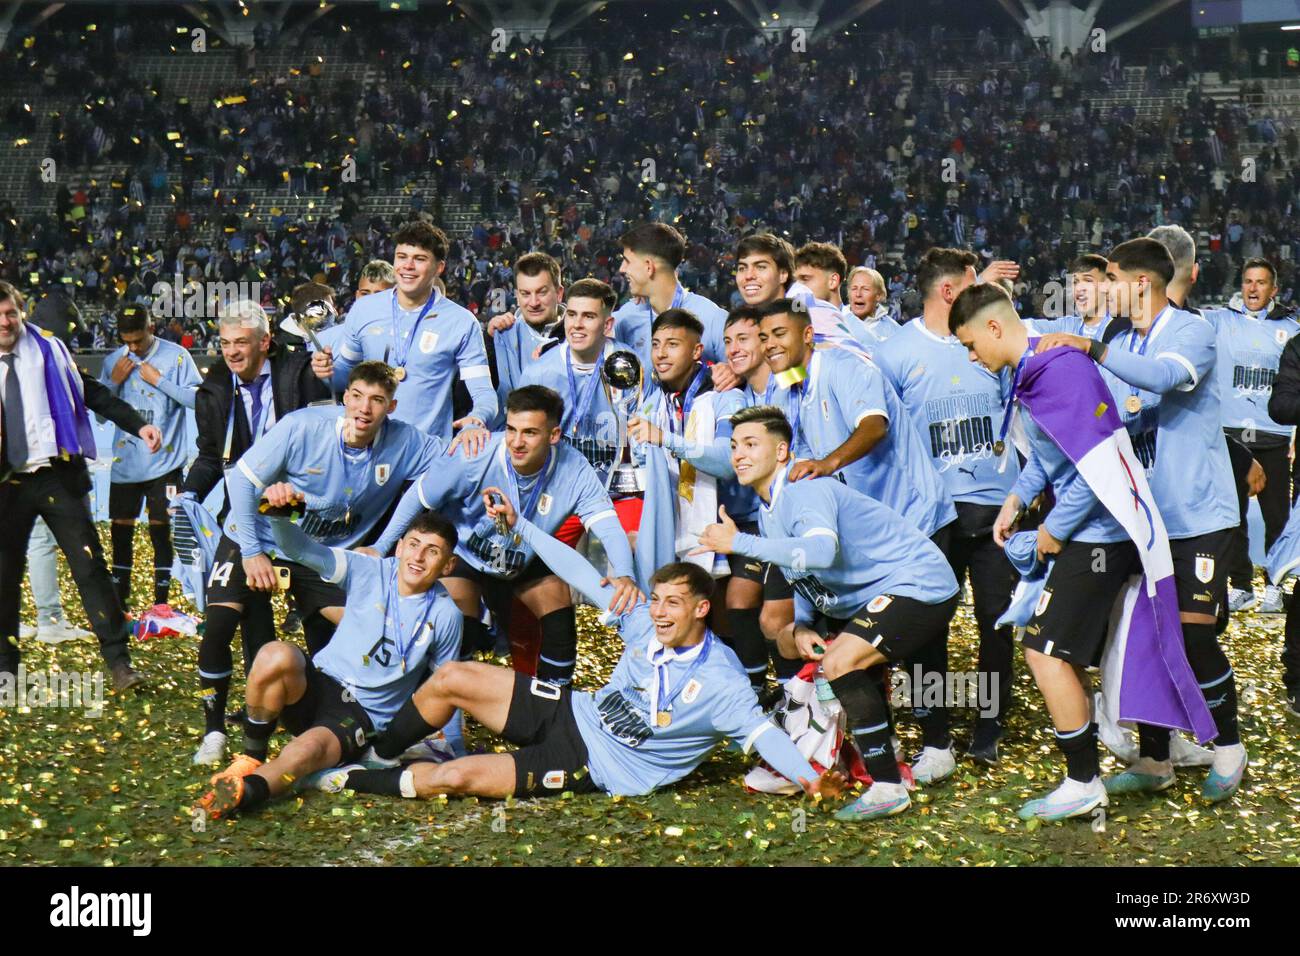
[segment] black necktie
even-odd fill
[[[4,365],[6,372],[3,390],[3,420],[5,452],[6,461],[14,471],[21,471],[28,461],[28,448],[23,403],[15,364],[16,354],[10,353],[0,357],[0,364]]]

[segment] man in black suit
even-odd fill
[[[8,282],[0,282],[0,514],[4,515],[5,532],[0,537],[0,673],[16,674],[19,658],[17,641],[22,582],[29,538],[37,517],[44,519],[66,557],[116,690],[122,691],[142,683],[144,678],[130,666],[128,640],[129,629],[107,568],[86,496],[93,485],[85,461],[95,453],[88,411],[93,411],[140,438],[153,453],[161,447],[161,433],[96,381],[79,373],[62,339],[26,325],[24,296]]]
[[[223,361],[213,365],[196,393],[197,456],[186,477],[182,492],[202,501],[253,442],[287,414],[312,404],[333,402],[329,387],[312,373],[309,352],[273,342],[268,317],[258,304],[243,300],[223,307],[218,322]],[[225,757],[225,707],[233,666],[231,643],[241,618],[246,672],[261,645],[275,639],[269,594],[277,588],[274,568],[266,554],[243,560],[236,548],[231,555],[218,550],[212,571],[225,587],[241,579],[258,596],[245,604],[210,603],[206,610],[206,623],[199,650],[199,678],[205,713],[205,737],[193,761],[199,764],[217,764]],[[309,646],[326,641],[333,625],[314,614],[305,622]],[[219,518],[224,524],[225,507]]]

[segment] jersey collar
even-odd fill
[[[911,322],[922,335],[933,341],[946,345],[959,344],[955,336],[950,335],[945,337],[938,336],[929,329],[925,324],[923,316],[918,316]]]

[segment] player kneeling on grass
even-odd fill
[[[415,701],[428,726],[413,729],[411,743],[445,723],[458,707],[520,749],[511,753],[474,755],[441,764],[419,763],[407,769],[371,770],[348,766],[326,774],[321,787],[426,798],[438,794],[528,797],[602,791],[615,795],[643,795],[682,779],[698,766],[724,738],[757,750],[768,763],[813,795],[832,797],[844,791],[845,779],[833,770],[819,777],[786,734],[763,715],[748,678],[735,655],[706,627],[714,581],[699,566],[676,562],[663,566],[652,577],[652,597],[613,619],[626,648],[609,682],[595,693],[562,688],[501,667],[472,662],[443,665],[416,695]],[[600,607],[610,606],[616,593],[580,555],[518,515],[512,502],[493,487],[483,491],[489,516],[503,518],[549,568],[563,569],[566,580]]]
[[[792,429],[782,410],[773,406],[752,406],[733,415],[732,459],[739,483],[755,490],[760,500],[759,535],[741,533],[723,509],[721,523],[708,526],[700,536],[700,547],[721,554],[737,554],[767,562],[780,569],[795,590],[795,618],[776,638],[781,655],[822,661],[823,671],[842,706],[873,781],[871,788],[836,814],[839,820],[865,820],[896,814],[911,806],[897,763],[885,677],[887,665],[912,659],[925,677],[922,651],[943,642],[956,604],[958,585],[950,566],[938,546],[896,511],[830,477],[790,479]],[[933,760],[933,750],[947,748],[947,724],[930,710],[916,709],[926,748],[922,758]],[[823,624],[829,640],[813,629]]]
[[[391,558],[381,559],[319,544],[286,518],[269,519],[276,544],[291,558],[347,590],[344,614],[332,641],[310,661],[299,647],[280,641],[262,647],[247,680],[246,750],[224,771],[211,778],[213,787],[195,806],[214,818],[256,806],[284,793],[302,776],[358,758],[371,738],[394,723],[410,719],[412,695],[429,674],[457,658],[461,637],[461,614],[438,579],[454,565],[457,534],[453,524],[435,512],[424,512],[411,522]],[[265,762],[269,738],[280,721],[294,737],[271,762]]]

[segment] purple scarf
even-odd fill
[[[54,422],[56,443],[60,453],[65,457],[77,455],[94,460],[96,447],[88,412],[83,397],[80,376],[64,347],[52,343],[43,331],[29,327],[27,330],[43,353],[44,380],[50,415]]]

